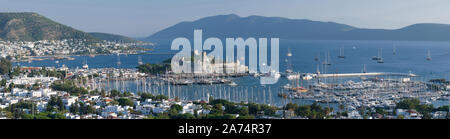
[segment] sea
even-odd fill
[[[359,73],[363,71],[373,72],[412,73],[419,76],[413,78],[413,80],[427,81],[431,79],[440,78],[450,79],[450,42],[428,41],[372,41],[350,40],[288,40],[280,39],[279,47],[280,49],[280,71],[285,71],[288,67],[295,72],[306,73],[314,73],[318,71],[322,73]],[[283,99],[276,95],[282,91],[281,87],[292,82],[284,78],[280,78],[277,83],[270,85],[261,85],[258,78],[250,77],[231,78],[238,84],[235,88],[227,85],[201,85],[179,86],[163,86],[151,89],[140,87],[136,81],[127,81],[125,85],[114,86],[120,90],[133,92],[148,91],[151,93],[157,93],[174,96],[186,100],[205,100],[210,96],[237,102],[242,101],[261,103],[280,106],[290,102],[302,105],[315,102],[311,100],[291,99]],[[144,46],[151,49],[148,53],[144,54],[112,55],[98,55],[94,57],[86,56],[72,56],[76,60],[60,60],[57,62],[50,60],[34,61],[30,63],[26,62],[17,62],[13,65],[28,66],[33,66],[60,67],[64,65],[70,68],[81,68],[84,63],[88,64],[90,68],[134,68],[138,66],[138,60],[140,56],[143,63],[160,63],[165,60],[170,58],[179,51],[170,50],[171,40],[154,40],[155,46]],[[443,101],[439,100],[432,103],[436,106],[450,105],[450,101]],[[379,56],[383,58],[384,64],[371,59],[375,56]],[[361,78],[351,77],[338,79],[342,81],[352,80],[357,81]],[[327,59],[331,65],[324,68],[321,63]],[[312,84],[315,81],[305,81],[304,85]],[[338,104],[320,104],[335,107]],[[338,58],[339,55],[345,55],[345,59]],[[121,66],[116,64],[119,59],[121,62]],[[293,55],[290,57],[286,56],[289,52]],[[433,60],[426,60],[429,56]],[[169,95],[167,90],[171,90]]]

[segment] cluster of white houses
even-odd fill
[[[21,60],[25,57],[30,56],[47,56],[62,55],[85,54],[97,54],[106,52],[113,53],[129,53],[127,48],[131,46],[154,45],[151,43],[127,43],[106,41],[102,41],[94,43],[87,43],[87,40],[83,39],[65,39],[63,40],[50,40],[28,41],[0,41],[0,49],[1,57],[11,56],[13,60]],[[132,53],[136,53],[133,50]]]

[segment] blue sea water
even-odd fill
[[[347,73],[362,72],[365,64],[367,72],[380,72],[413,73],[419,76],[414,80],[428,80],[434,78],[443,78],[450,79],[450,42],[418,41],[355,41],[321,40],[286,40],[280,39],[280,71],[284,71],[287,67],[286,56],[289,50],[294,55],[290,58],[295,72],[310,73],[316,72],[319,63],[313,59],[317,56],[322,62],[329,53],[331,65],[324,72],[320,66],[321,72],[332,73]],[[138,55],[120,55],[120,60],[122,64],[119,66],[115,64],[119,59],[117,55],[100,55],[95,57],[83,56],[72,56],[76,59],[72,61],[64,60],[60,60],[58,64],[51,60],[35,61],[31,63],[25,62],[13,63],[17,65],[28,66],[53,66],[58,67],[63,64],[71,68],[81,67],[86,60],[90,68],[104,68],[108,67],[123,68],[135,68],[138,64]],[[233,79],[243,91],[254,88],[253,95],[258,96],[252,101],[263,103],[282,104],[284,100],[276,96],[280,91],[279,87],[290,82],[282,77],[277,84],[271,85],[261,86],[258,79],[251,77]],[[162,61],[172,57],[177,51],[170,50],[171,40],[158,40],[155,46],[145,46],[153,49],[150,53],[141,55],[143,63],[161,63]],[[184,88],[180,97],[191,100],[202,99],[207,95],[201,94],[209,91],[213,97],[220,97],[223,95],[213,91],[221,88],[223,89],[230,88],[225,85],[213,86],[208,87],[195,85]],[[380,49],[385,63],[378,63],[371,58],[377,56]],[[129,85],[126,90],[136,92],[135,83],[129,81]],[[307,104],[312,102],[301,100],[289,100],[296,103]],[[337,58],[341,49],[346,57],[345,59],[341,59]],[[249,98],[249,95],[235,94],[239,98]],[[432,61],[427,61],[427,51],[430,51]],[[449,105],[450,103],[447,101],[437,105]],[[264,89],[267,96],[263,96],[261,92]],[[309,84],[312,82],[307,82],[304,84]],[[271,96],[271,102],[268,101]],[[165,90],[168,88],[160,88]],[[396,53],[394,54],[394,47]]]

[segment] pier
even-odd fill
[[[414,77],[417,75],[410,73],[400,73],[382,72],[372,72],[370,73],[350,73],[332,74],[316,74],[316,77],[321,78],[339,77],[345,77],[362,76],[403,76]]]

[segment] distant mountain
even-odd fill
[[[450,25],[438,24],[417,24],[398,29],[391,30],[381,29],[365,29],[332,22],[324,22],[301,19],[292,19],[277,17],[268,17],[258,16],[240,17],[234,14],[222,15],[207,17],[191,22],[182,22],[158,32],[146,38],[146,40],[161,39],[173,39],[177,37],[183,37],[192,38],[194,29],[203,29],[203,38],[212,37],[217,37],[221,38],[232,37],[278,37],[282,39],[320,40],[425,40],[446,41],[450,41]]]
[[[125,36],[112,34],[105,33],[91,32],[89,33],[88,34],[95,38],[102,40],[113,41],[129,43],[140,42],[136,40]]]
[[[136,42],[136,40],[123,36],[111,34],[101,33],[87,33],[73,28],[56,22],[43,16],[36,13],[28,12],[21,13],[0,13],[0,40],[23,41],[49,40],[75,39],[85,39],[89,41],[93,41],[104,40],[113,41]]]

